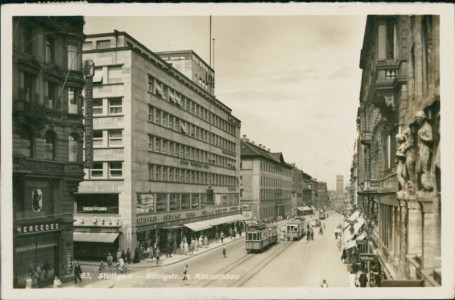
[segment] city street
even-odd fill
[[[299,241],[282,241],[261,253],[247,253],[244,248],[244,237],[226,244],[227,258],[222,257],[222,246],[173,264],[156,267],[152,262],[151,267],[139,269],[131,268],[128,274],[117,275],[113,278],[97,279],[98,273],[94,272],[90,274],[91,279],[78,286],[91,287],[111,287],[116,288],[139,287],[267,287],[319,287],[323,279],[327,280],[329,287],[348,287],[346,267],[340,260],[341,253],[336,246],[333,230],[344,219],[338,214],[333,214],[327,219],[322,221],[326,224],[326,229],[323,235],[318,234],[320,228],[314,227],[314,241],[307,241],[305,237]],[[188,280],[182,283],[183,269],[188,263]],[[106,277],[112,276],[106,273]],[[279,225],[280,229],[284,223]]]

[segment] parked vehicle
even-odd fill
[[[263,252],[267,248],[277,243],[278,239],[278,233],[276,225],[267,225],[263,223],[259,224],[248,226],[246,236],[245,245],[245,249],[249,252]]]
[[[326,213],[324,209],[320,209],[319,212],[319,219],[326,219]]]

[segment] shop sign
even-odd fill
[[[60,230],[60,224],[57,222],[53,223],[48,223],[29,225],[25,225],[17,226],[16,228],[16,232],[17,234],[36,233],[41,232],[56,231]]]
[[[377,261],[377,255],[372,253],[360,253],[359,255],[359,259],[362,261]]]
[[[85,135],[84,139],[85,145],[85,167],[89,169],[93,168],[93,81],[92,76],[93,78],[95,64],[92,60],[84,61],[84,75],[86,79],[85,82],[85,118],[84,131]]]
[[[173,213],[160,214],[152,215],[138,216],[136,220],[136,224],[140,226],[142,225],[146,225],[168,221],[178,220],[182,219],[198,217],[203,215],[218,214],[226,213],[232,211],[237,211],[239,210],[238,206],[220,208],[210,211],[205,210],[187,211],[189,212]]]
[[[237,188],[235,187],[228,187],[228,189],[227,187],[228,191],[236,191]]]
[[[62,173],[63,171],[63,165],[58,163],[48,162],[42,162],[40,161],[28,160],[23,159],[19,161],[19,165],[18,168],[20,169],[38,171],[48,171],[58,173]]]
[[[105,212],[106,210],[107,212],[107,207],[102,207],[95,206],[91,207],[83,207],[83,211],[86,212],[91,211],[89,212],[94,211],[100,212],[99,211]]]

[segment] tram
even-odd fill
[[[306,231],[307,223],[305,220],[299,219],[289,221],[286,225],[286,235],[288,240],[299,240],[305,235]]]
[[[248,227],[245,243],[245,248],[249,254],[249,252],[262,252],[268,247],[277,243],[278,239],[277,225],[256,224]]]

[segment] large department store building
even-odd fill
[[[93,79],[93,147],[94,163],[92,169],[87,169],[77,195],[75,221],[75,256],[80,257],[104,257],[108,252],[154,246],[168,247],[171,241],[177,246],[185,235],[189,237],[203,233],[211,235],[240,220],[238,176],[240,161],[240,121],[231,114],[231,109],[214,97],[214,70],[193,51],[181,51],[154,53],[125,32],[116,32],[89,35],[84,43],[83,52],[84,60],[94,60],[95,72]]]

